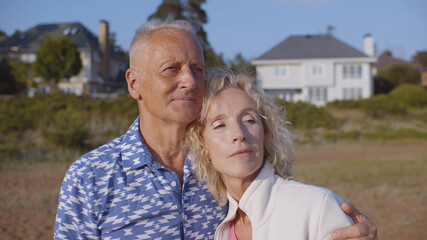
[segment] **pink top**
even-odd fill
[[[229,240],[237,240],[237,238],[235,232],[235,226],[234,221],[235,220],[231,221],[229,232]]]

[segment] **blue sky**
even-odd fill
[[[392,51],[393,55],[408,60],[418,51],[427,50],[427,1],[423,0],[208,0],[204,7],[208,15],[209,21],[205,28],[208,34],[208,39],[216,51],[222,53],[226,59],[232,58],[239,52],[249,59],[256,58],[286,38],[291,35],[324,34],[328,25],[334,26],[333,36],[358,49],[362,50],[362,37],[369,32],[373,36],[376,46],[377,55],[386,50]],[[16,29],[24,31],[40,23],[72,22],[79,21],[97,35],[99,20],[107,20],[110,24],[110,30],[117,34],[118,43],[123,49],[128,50],[132,36],[136,29],[147,20],[148,16],[154,12],[161,1],[156,0],[6,0],[0,0],[0,29],[10,36]]]

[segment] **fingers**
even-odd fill
[[[348,215],[351,217],[358,215],[363,215],[352,203],[348,202],[343,202],[341,205],[342,210]]]
[[[349,216],[351,217],[354,223],[359,223],[367,221],[367,220],[366,216],[361,213],[352,203],[349,203],[343,202],[341,205],[342,210]]]
[[[332,234],[332,239],[334,240],[349,239],[363,239],[364,237],[367,239],[371,239],[369,236],[370,230],[369,232],[370,228],[369,223],[365,222],[361,223],[359,223],[346,227],[335,230]]]
[[[350,202],[346,203],[348,202],[343,202],[341,205],[342,210],[348,215],[354,214],[355,212],[359,212],[355,206],[351,203]]]

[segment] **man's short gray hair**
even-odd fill
[[[132,60],[133,50],[135,47],[137,42],[138,42],[142,39],[148,39],[157,31],[164,29],[173,29],[181,31],[189,34],[201,45],[200,39],[198,37],[193,27],[189,22],[185,20],[163,21],[154,20],[148,22],[144,24],[139,28],[137,30],[132,40],[129,51],[130,57]]]

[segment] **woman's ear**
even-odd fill
[[[134,69],[128,68],[125,75],[126,77],[129,94],[135,99],[138,100],[142,100],[141,96],[138,89],[138,75],[137,73]]]

